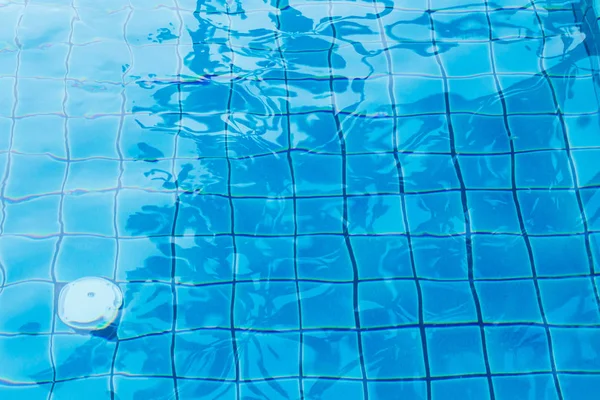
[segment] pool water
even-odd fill
[[[289,0],[0,0],[0,399],[177,400],[221,399],[392,400],[597,400],[600,383],[600,114],[597,7],[590,1],[467,0],[299,1]],[[117,283],[125,300],[118,319],[106,329],[90,332],[74,331],[57,317],[58,294],[67,283],[86,277],[101,277]]]

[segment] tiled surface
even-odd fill
[[[3,276],[0,303],[0,399],[70,399],[83,393],[92,400],[101,399],[476,399],[594,399],[600,379],[600,320],[597,269],[600,264],[600,144],[596,46],[599,31],[589,6],[583,3],[467,0],[243,2],[111,0],[100,3],[89,1],[29,0],[0,3],[0,258]],[[125,306],[115,335],[77,335],[55,318],[55,297],[64,283],[90,274],[116,280],[125,293]]]

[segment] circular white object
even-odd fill
[[[110,281],[99,277],[86,277],[74,281],[64,286],[59,294],[58,305],[58,316],[65,324],[75,329],[92,330],[99,330],[107,327],[116,320],[120,308],[123,303],[123,296],[119,287]]]

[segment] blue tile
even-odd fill
[[[65,196],[63,202],[63,219],[65,231],[70,233],[91,234],[110,236],[115,236],[115,196],[114,192],[102,192],[100,193],[90,193],[70,195]],[[93,214],[96,218],[90,218],[82,217]]]
[[[567,324],[576,325],[595,324],[600,323],[600,315],[598,310],[599,304],[594,290],[593,283],[590,278],[559,278],[555,279],[544,279],[539,282],[541,297],[548,323],[553,324]]]
[[[460,188],[460,187],[453,161],[450,155],[409,154],[400,155],[400,163],[402,167],[403,174],[404,186],[406,192],[415,192],[454,189]]]
[[[6,184],[5,192],[5,196],[14,199],[19,199],[36,195],[41,195],[61,192],[66,169],[67,163],[59,161],[47,156],[28,155],[12,154],[10,169]],[[39,171],[44,171],[44,179],[39,179]]]
[[[120,397],[126,399],[130,399],[147,398],[151,396],[162,397],[167,398],[173,395],[174,389],[173,378],[150,378],[146,377],[136,378],[131,377],[117,376],[114,383],[115,393]]]
[[[120,93],[128,92],[132,86],[126,86],[125,91],[120,83],[89,83],[84,81],[77,84],[68,84],[66,87],[66,96],[65,109],[67,114],[71,116],[92,118],[96,115],[107,114],[111,114],[115,115],[120,113],[123,107],[123,100]]]
[[[287,157],[283,154],[277,154],[258,157],[245,158],[231,161],[231,189],[232,195],[239,196],[267,196],[272,197],[292,195],[292,178]],[[262,178],[256,179],[257,175]]]
[[[600,234],[591,234],[589,235],[590,239],[590,244],[593,261],[594,267],[594,272],[596,272],[600,271]]]
[[[119,285],[124,294],[124,305],[120,322],[118,328],[118,335],[120,339],[135,337],[145,334],[166,332],[171,330],[173,321],[173,298],[170,285],[158,283],[130,283]]]
[[[551,370],[547,336],[543,327],[529,326],[493,326],[485,328],[488,354],[492,374],[513,373],[539,372],[541,371],[550,372]]]
[[[363,354],[365,362],[367,379],[375,379],[419,378],[425,376],[425,370],[421,337],[419,330],[412,328],[401,328],[397,329],[378,331],[367,331],[362,334],[363,350]]]
[[[597,396],[597,388],[600,383],[600,377],[596,374],[579,374],[575,375],[567,374],[560,374],[559,378],[561,390],[565,399],[594,400]]]
[[[124,189],[119,191],[117,198],[117,226],[119,236],[144,237],[150,235],[170,235],[173,229],[173,225],[175,217],[175,197],[173,194],[155,193],[149,193],[144,191]]]
[[[458,159],[462,174],[465,186],[469,189],[508,189],[512,188],[511,173],[511,159],[509,155],[498,155],[478,156],[470,155],[468,156],[459,156]]]
[[[589,273],[590,267],[586,249],[585,236],[580,235],[576,236],[542,237],[529,237],[534,260],[538,276],[557,276]]]
[[[264,396],[264,398],[273,399],[280,398],[289,399],[298,397],[300,392],[299,383],[298,379],[279,379],[273,380],[251,382],[247,382],[240,384],[240,398],[245,399],[251,399],[257,396]]]
[[[65,190],[75,190],[79,189],[88,191],[93,190],[113,189],[117,187],[117,181],[119,174],[119,162],[112,160],[93,159],[69,163],[69,172],[65,186]]]
[[[489,28],[485,13],[475,11],[481,11],[486,10],[482,1],[474,2],[471,0],[431,0],[431,6],[435,9],[470,9],[470,13],[436,13],[433,15],[435,35],[437,40],[444,39],[450,39],[454,41],[464,41],[468,40],[479,41],[489,40]]]
[[[32,78],[19,78],[16,85],[19,99],[15,112],[16,116],[27,116],[35,114],[61,114],[63,110],[62,106],[65,95],[65,83],[61,80],[43,80]]]
[[[432,396],[434,399],[455,400],[490,400],[490,390],[488,382],[486,378],[458,378],[456,379],[436,381],[432,383]]]
[[[564,120],[566,128],[567,139],[571,148],[580,148],[600,146],[600,138],[592,132],[597,132],[600,114],[596,113],[591,115],[565,116]]]
[[[592,76],[586,77],[571,77],[553,76],[551,80],[556,92],[558,104],[562,112],[571,114],[574,113],[595,113],[598,109],[597,105],[585,99],[596,98],[596,91],[594,85]],[[584,58],[588,58],[586,54]]]
[[[568,155],[566,151],[544,151],[542,152],[534,152],[519,154],[515,156],[515,172],[516,186],[519,188],[570,188],[574,187]]]
[[[49,116],[35,116],[28,118],[16,120],[14,125],[12,150],[26,154],[50,154],[59,157],[66,157],[65,134],[64,119],[61,117],[53,115]],[[77,158],[71,147],[71,143],[69,143],[69,149],[72,158]],[[7,132],[11,133],[10,127],[7,127]],[[2,148],[8,148],[8,144]]]
[[[559,400],[558,393],[555,386],[552,374],[529,374],[521,376],[496,376],[492,377],[496,398],[499,399],[524,398],[529,399],[536,399]],[[561,384],[561,388],[564,394],[564,385]]]
[[[356,261],[360,279],[411,277],[413,276],[410,253],[406,237],[398,236],[353,236],[350,240]]]
[[[597,161],[600,156],[600,149],[580,149],[571,151],[571,156],[573,160],[577,178],[578,187],[595,187],[600,186],[600,168]]]
[[[48,398],[50,393],[52,384],[48,383],[46,384],[41,384],[21,386],[0,385],[0,397],[4,400],[20,400],[26,398],[30,399],[37,398]],[[58,392],[57,391],[57,387],[55,387],[54,393]],[[55,385],[57,386],[61,384]]]
[[[223,159],[208,159],[198,160],[180,159],[175,161],[174,171],[175,171],[179,190],[189,193],[193,192],[207,194],[227,194],[227,162]],[[173,188],[165,182],[164,187],[169,189]]]
[[[371,154],[367,155],[352,155],[347,157],[347,194],[360,194],[369,193],[373,194],[382,193],[398,193],[399,189],[399,181],[396,162],[393,154]]]
[[[535,286],[532,280],[512,280],[510,281],[498,281],[476,282],[476,288],[481,306],[483,321],[491,323],[508,322],[536,322],[541,323],[543,322]]]
[[[293,282],[269,282],[243,283],[236,284],[235,293],[235,303],[234,316],[235,326],[239,328],[256,329],[297,329],[299,325],[298,298],[296,286]]]
[[[600,192],[596,189],[584,189],[580,191],[583,205],[584,212],[587,219],[588,230],[594,231],[598,231],[600,228]]]
[[[395,398],[404,398],[418,400],[427,400],[427,390],[426,383],[422,381],[410,381],[392,381],[388,382],[384,381],[379,382],[373,381],[368,382],[369,399],[374,400],[387,400]]]
[[[511,38],[532,37],[536,38],[541,37],[542,34],[541,29],[535,15],[528,10],[523,9],[521,10],[499,10],[489,14],[492,26],[493,38]]]
[[[356,326],[353,302],[353,283],[338,284],[316,283],[300,282],[300,296],[302,312],[302,326],[304,329],[341,328],[355,328]]]
[[[597,328],[583,328],[551,328],[551,333],[557,370],[562,371],[596,372],[600,367],[600,335]]]
[[[510,152],[509,136],[506,130],[504,119],[499,116],[492,116],[465,114],[452,114],[451,119],[454,130],[455,144],[457,153],[471,153],[476,154],[489,153]]]
[[[292,154],[293,165],[296,185],[296,195],[301,196],[328,195],[342,195],[342,159],[338,156],[296,152]]]
[[[318,112],[307,115],[294,115],[290,117],[292,143],[295,148],[309,150],[325,152],[340,153],[340,144],[337,132],[336,122],[331,113]],[[361,122],[355,118],[354,123]]]
[[[351,115],[345,116],[340,117],[340,127],[345,139],[347,153],[359,153],[383,151],[389,151],[393,150],[394,131],[392,118],[367,117]],[[333,132],[338,132],[335,126]]]
[[[240,279],[294,279],[295,275],[294,266],[294,240],[291,238],[283,238],[275,237],[271,238],[257,237],[236,237],[236,247],[238,254],[238,260],[236,276]],[[215,272],[221,271],[223,269],[222,265],[214,264]]]
[[[178,380],[178,394],[180,400],[236,400],[236,386],[234,382],[223,383],[222,381],[198,380]]]
[[[340,380],[322,379],[318,380],[312,379],[304,379],[304,392],[307,397],[304,398],[314,400],[320,399],[327,400],[334,400],[342,398],[350,400],[364,400],[363,387],[363,382]]]
[[[178,377],[195,378],[222,379],[235,379],[235,365],[231,332],[226,330],[199,330],[183,333],[177,333],[174,353],[175,359],[175,365]]]
[[[179,196],[180,202],[175,229],[175,234],[183,234],[191,232],[201,234],[227,233],[231,231],[231,211],[229,202],[227,198],[220,196],[188,194],[186,193]],[[160,212],[166,216],[166,214],[175,210],[169,209],[164,209]],[[234,203],[234,207],[239,203]]]
[[[53,380],[52,362],[50,358],[50,336],[5,336],[0,338],[0,357],[4,360],[11,360],[11,363],[4,363],[0,364],[0,375],[5,380],[26,383],[34,383],[42,381],[49,381]],[[32,354],[37,355],[32,358]],[[90,360],[87,359],[88,365]]]
[[[221,328],[230,328],[232,288],[232,284],[225,284],[223,285],[215,285],[191,287],[192,286],[180,286],[176,288],[177,300],[177,330],[187,329],[210,328],[216,327]]]
[[[454,280],[461,279],[468,279],[468,273],[466,245],[465,237],[416,237],[412,238],[412,248],[417,276],[421,278]]]
[[[386,115],[392,115],[393,111],[393,102],[390,96],[389,78],[386,76],[381,76],[368,79],[353,78],[355,79],[343,78],[339,78],[333,81],[333,90],[336,96],[336,107],[340,112],[373,116]]]
[[[93,400],[108,400],[111,396],[110,377],[90,377],[88,378],[62,382],[57,382],[52,393],[52,400],[66,400],[70,398],[73,393],[85,393],[86,399]]]
[[[115,158],[119,157],[117,149],[117,139],[119,131],[119,117],[110,116],[108,117],[102,117],[91,120],[85,119],[69,119],[67,123],[67,135],[69,142],[69,149],[71,157],[76,159],[81,158],[100,157]]]
[[[6,283],[11,283],[35,279],[44,280],[51,280],[51,269],[53,257],[56,248],[57,238],[39,239],[35,239],[23,237],[7,236],[0,236],[0,263],[2,263],[6,272]]]
[[[474,277],[482,279],[532,277],[532,272],[527,247],[524,240],[521,236],[507,235],[474,235],[472,240],[473,248],[473,261]]]
[[[88,376],[109,374],[111,370],[112,359],[116,348],[116,343],[113,341],[108,341],[101,337],[74,335],[61,335],[53,337],[53,355],[56,368],[56,380],[63,380]]]
[[[234,114],[229,116],[227,148],[227,156],[232,157],[241,157],[272,153],[280,153],[280,157],[287,158],[283,151],[288,149],[288,136],[287,119],[283,116]],[[215,157],[225,155],[219,152],[224,143],[222,128],[209,127],[209,130],[201,135],[188,135],[185,154],[194,157],[203,155]],[[218,119],[214,125],[221,123]],[[181,149],[178,154],[182,156]],[[207,117],[201,117],[203,121]]]
[[[484,75],[475,77],[463,78],[450,78],[448,84],[448,94],[451,111],[456,113],[461,112],[469,112],[476,111],[484,114],[501,115],[503,112],[502,104],[498,98],[498,89],[492,75]]]
[[[334,233],[341,234],[343,231],[343,197],[337,197],[317,198],[300,198],[296,200],[296,215],[298,230],[298,234],[313,234]]]
[[[57,280],[66,282],[88,276],[99,276],[108,278],[112,278],[114,274],[117,251],[116,241],[113,239],[90,236],[68,236],[63,238],[58,252],[55,270]]]
[[[175,278],[177,282],[184,283],[205,283],[224,282],[231,281],[233,277],[233,266],[235,254],[231,236],[216,236],[214,237],[178,237],[174,239],[176,246],[176,271]],[[165,249],[165,253],[170,254],[170,252]]]
[[[438,193],[406,196],[406,210],[408,218],[409,232],[414,235],[426,234],[439,235],[458,234],[466,232],[463,209],[460,193],[456,192]]]
[[[432,376],[449,376],[458,375],[481,374],[485,374],[485,367],[480,328],[476,326],[470,326],[468,327],[453,327],[431,328],[426,329],[427,345],[428,349],[429,363]]]
[[[304,113],[311,114],[317,112],[332,112],[332,95],[330,91],[330,85],[329,80],[324,80],[307,79],[301,80],[287,81],[287,85],[294,94],[294,101],[290,102],[289,111],[294,114],[299,113]],[[275,86],[283,100],[283,91],[285,88],[283,81],[278,82],[276,81],[271,84]],[[265,90],[261,95],[264,96],[274,96]],[[247,112],[247,106],[239,111]],[[281,112],[285,112],[282,108]]]
[[[337,281],[352,280],[354,276],[352,261],[349,254],[343,235],[329,236],[319,236],[300,236],[297,240],[297,265],[299,278],[304,279],[311,279]]]
[[[190,187],[194,190],[194,186],[190,185],[176,186],[175,182],[179,177],[172,175],[176,170],[171,160],[158,160],[150,162],[140,162],[140,160],[135,160],[131,161],[125,161],[121,164],[122,170],[120,177],[120,185],[129,189],[156,191],[174,190],[178,189],[182,192],[188,192]]]
[[[423,301],[424,322],[429,323],[471,322],[477,321],[477,315],[472,292],[468,282],[443,282],[421,281]]]
[[[60,226],[58,220],[60,199],[60,195],[50,195],[15,203],[7,203],[5,207],[5,215],[4,234],[29,234],[39,236],[44,236],[60,233]]]
[[[351,234],[372,234],[376,233],[383,234],[387,233],[391,234],[404,233],[406,229],[403,218],[403,208],[400,196],[396,195],[382,195],[378,196],[367,196],[351,197],[347,199],[348,215],[348,229]]]
[[[529,234],[551,234],[580,233],[583,229],[582,221],[575,193],[568,191],[519,191],[518,196],[526,229]]]
[[[513,193],[509,191],[467,191],[467,201],[469,205],[469,212],[471,219],[471,228],[473,232],[480,233],[507,233],[520,234],[521,230]]]
[[[545,149],[561,149],[565,148],[565,143],[563,137],[560,121],[556,115],[533,115],[514,115],[508,116],[508,120],[512,135],[514,147],[516,151],[540,150]]]
[[[327,331],[323,332],[305,332],[303,335],[303,374],[307,377],[329,377],[333,378],[338,377],[360,379],[362,376],[360,364],[360,355],[358,345],[358,337],[356,332],[338,332]]]
[[[484,74],[489,74],[492,70],[490,48],[489,43],[461,43],[440,54],[441,61],[444,66],[447,76],[454,77],[470,76]]]
[[[497,72],[502,73],[513,73],[518,72],[537,73],[539,70],[539,59],[538,50],[542,44],[542,39],[528,39],[522,38],[519,40],[500,40],[492,42],[495,58],[495,63]]]
[[[255,379],[270,379],[289,376],[297,376],[299,371],[300,339],[299,333],[272,333],[242,332],[237,335],[238,347],[244,350],[240,353],[240,378],[244,380]],[[281,360],[285,360],[284,364]]]
[[[396,74],[415,74],[433,76],[442,76],[441,71],[435,57],[423,57],[423,54],[427,54],[430,45],[429,43],[407,42],[400,42],[388,47],[388,52],[390,56],[392,64],[392,72]]]
[[[234,209],[236,234],[244,233],[258,235],[292,235],[294,232],[294,225],[293,221],[294,217],[293,203],[293,199],[234,199]],[[215,214],[212,211],[211,215]]]
[[[171,240],[163,237],[157,238],[119,239],[119,253],[117,261],[116,279],[122,281],[143,281],[149,279],[160,281],[170,281],[171,277],[172,262],[171,257]]]
[[[54,310],[54,285],[51,283],[32,281],[6,287],[0,292],[0,308],[4,311],[0,315],[0,332],[12,334],[27,333],[51,333]]]
[[[172,374],[171,359],[172,334],[168,333],[167,334],[147,336],[119,342],[119,346],[115,361],[115,373],[138,375],[165,375],[167,376]]]
[[[431,41],[431,31],[429,27],[429,22],[428,15],[421,10],[416,11],[394,10],[388,14],[383,16],[382,15],[380,20],[387,37],[387,40],[391,42],[427,42]]]
[[[139,116],[127,116],[124,118],[122,131],[128,133],[120,137],[119,147],[125,159],[129,159],[154,161],[158,158],[164,158],[174,155],[175,143],[173,132],[154,126],[156,120],[147,120],[141,115]],[[206,118],[204,123],[208,125],[211,119]],[[222,124],[220,117],[218,121]],[[224,155],[224,151],[219,154]]]
[[[361,327],[368,328],[395,326],[406,324],[416,324],[419,322],[418,309],[419,304],[416,285],[414,281],[410,280],[391,280],[389,281],[374,281],[360,282],[358,286],[358,307],[360,314]]]
[[[404,116],[397,120],[397,125],[396,134],[399,148],[405,151],[450,153],[450,140],[447,121],[445,116],[433,115],[428,115],[424,116]],[[391,145],[388,149],[392,148]]]
[[[410,115],[428,113],[441,113],[445,112],[445,103],[443,82],[441,78],[427,78],[411,76],[396,76],[394,79],[394,86],[395,90],[394,95],[399,114],[403,114]]]
[[[552,93],[548,84],[542,76],[534,75],[501,75],[499,79],[503,89],[504,93],[519,92],[523,93],[518,95],[505,97],[507,112],[511,114],[514,113],[556,113],[556,107],[552,100]]]

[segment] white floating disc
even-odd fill
[[[99,330],[108,327],[117,317],[121,306],[123,302],[123,296],[119,287],[110,281],[102,278],[94,277],[86,277],[74,281],[64,286],[59,294],[58,307],[58,316],[64,323],[73,328],[87,330]]]

